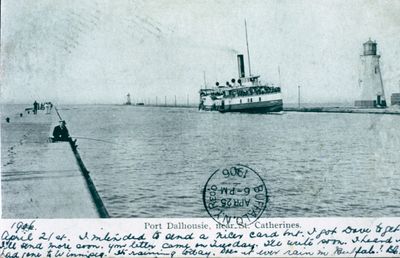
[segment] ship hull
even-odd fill
[[[283,104],[282,100],[271,100],[269,101],[256,102],[250,103],[238,104],[230,105],[226,105],[222,108],[221,106],[219,110],[221,112],[234,112],[255,113],[264,113],[275,112],[279,112],[283,110]]]

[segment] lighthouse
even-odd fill
[[[370,39],[363,44],[363,55],[361,55],[361,66],[359,84],[361,89],[360,96],[359,100],[355,100],[355,106],[362,108],[379,108],[386,107],[386,103],[383,85],[381,72],[379,63],[380,55],[377,55],[377,43]]]
[[[125,104],[127,105],[131,105],[131,101],[130,94],[129,92],[127,95],[127,100]]]

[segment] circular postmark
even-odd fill
[[[257,172],[249,167],[241,164],[237,164],[216,170],[209,178],[206,183],[203,190],[203,203],[209,215],[217,222],[223,225],[230,225],[234,223],[238,225],[249,225],[256,221],[262,214],[266,208],[268,201],[268,193],[264,182]]]

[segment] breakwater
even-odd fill
[[[400,108],[391,108],[393,107],[385,108],[367,108],[345,107],[321,107],[317,106],[307,107],[298,107],[284,106],[283,111],[288,112],[306,112],[329,113],[344,113],[367,114],[381,114],[396,115],[400,115]],[[157,105],[153,104],[143,105],[135,105],[116,105],[119,106],[123,106],[140,107],[138,108],[145,107],[149,107],[172,108],[198,108],[198,105],[191,104],[189,105],[172,105],[174,104],[165,105],[161,104]]]
[[[46,114],[40,110],[37,115],[25,113],[20,107],[6,107],[2,109],[1,136],[1,173],[2,195],[2,218],[90,218],[107,217],[105,212],[101,212],[98,200],[99,196],[93,198],[93,190],[89,185],[94,185],[87,173],[87,177],[78,164],[75,153],[71,149],[70,143],[66,142],[49,143],[48,138],[54,125],[58,119],[54,114]],[[9,123],[5,122],[6,117],[11,118]]]
[[[94,203],[96,206],[100,218],[108,218],[110,217],[108,212],[104,205],[104,204],[90,176],[89,172],[83,162],[78,150],[78,146],[76,143],[76,139],[74,140],[70,137],[68,141],[72,151],[74,155],[78,166],[85,180],[87,186],[89,190]],[[63,119],[60,114],[56,107],[55,106],[55,111],[57,115],[60,120],[64,120]]]
[[[94,183],[89,174],[89,172],[83,162],[79,153],[77,149],[77,146],[74,141],[70,140],[69,143],[72,150],[75,156],[75,158],[82,174],[85,179],[88,188],[92,197],[93,201],[95,204],[100,218],[108,218],[110,217],[108,212],[96,188]]]
[[[322,113],[320,112],[331,113],[346,113],[367,114],[381,114],[396,115],[400,115],[400,109],[391,109],[393,108],[381,109],[375,108],[375,109],[348,107],[284,107],[284,111],[287,112],[317,112]]]

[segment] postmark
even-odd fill
[[[223,225],[228,225],[235,224],[241,226],[253,224],[259,218],[267,207],[268,199],[268,192],[265,183],[258,173],[253,169],[245,165],[239,164],[232,165],[215,170],[205,184],[203,191],[203,203],[209,215],[217,222]]]

